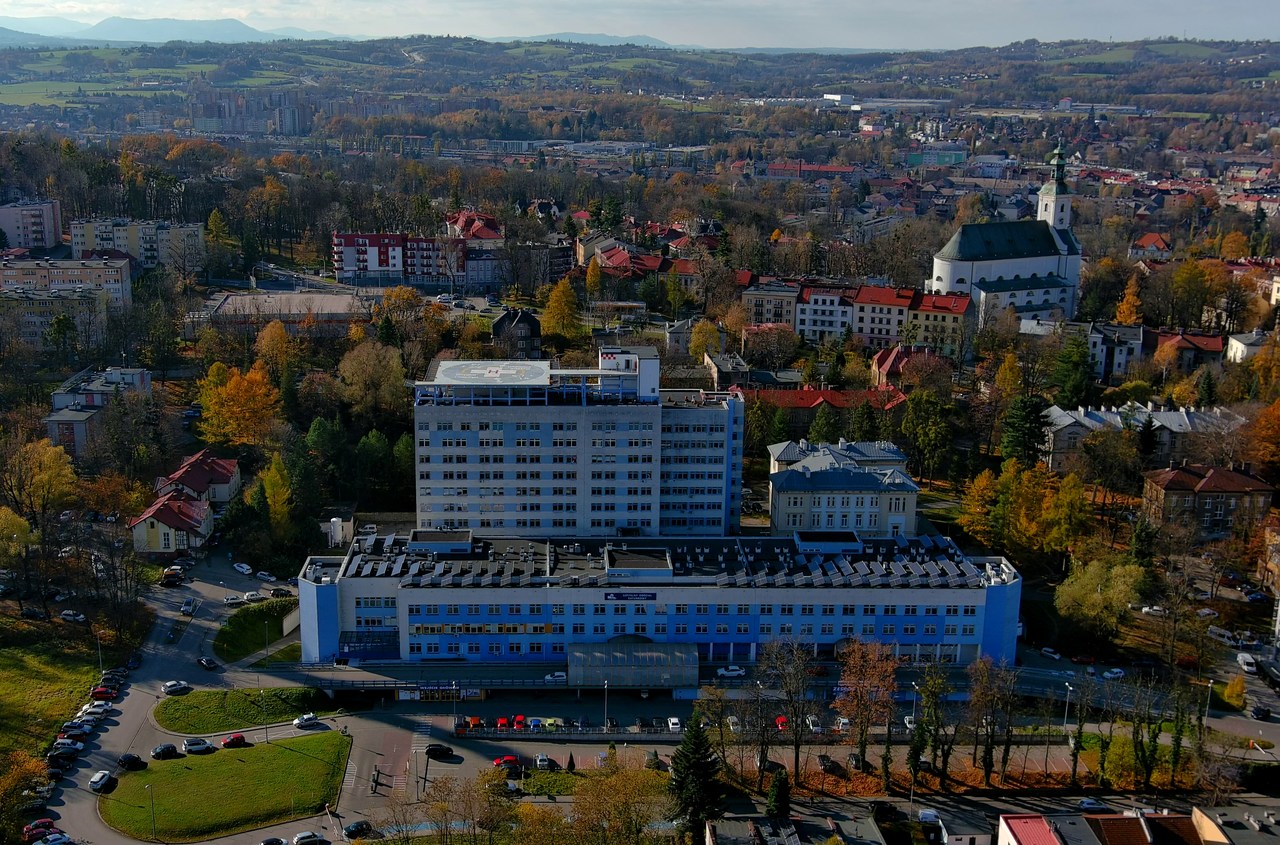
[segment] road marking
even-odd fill
[[[354,788],[357,774],[355,764],[349,759],[344,776],[342,784],[342,789],[347,789]]]
[[[430,741],[432,730],[432,724],[428,721],[415,721],[412,734],[412,753],[426,748]]]

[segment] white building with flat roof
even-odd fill
[[[743,440],[743,402],[728,393],[659,390],[659,360],[649,347],[604,347],[595,368],[561,368],[544,361],[436,361],[427,379],[413,386],[417,451],[417,520],[419,528],[472,529],[490,534],[610,536],[694,535],[719,536],[736,532],[739,514]]]

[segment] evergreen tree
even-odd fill
[[[760,453],[770,444],[769,437],[772,433],[773,409],[766,403],[759,399],[755,399],[748,404],[745,417],[746,448],[748,453],[755,454]]]
[[[394,323],[389,315],[384,314],[378,323],[376,331],[376,338],[378,342],[390,347],[398,347],[399,340]]]
[[[855,408],[851,415],[849,427],[852,439],[856,441],[873,441],[879,438],[880,421],[876,412],[869,401],[864,401]]]
[[[1037,396],[1020,396],[1012,401],[1006,414],[1001,442],[1001,452],[1005,459],[1014,458],[1025,466],[1033,466],[1039,461],[1043,447],[1045,422],[1043,416],[1043,401]]]
[[[779,406],[774,409],[770,429],[768,441],[769,444],[785,441],[790,439],[790,415],[786,408]]]
[[[780,769],[773,774],[766,800],[766,814],[771,818],[787,818],[790,814],[790,798],[791,786],[788,772],[784,769]]]
[[[1201,405],[1216,405],[1218,396],[1216,380],[1211,370],[1207,367],[1202,370],[1197,383],[1198,403]]]
[[[1139,516],[1133,527],[1130,543],[1130,555],[1135,563],[1148,569],[1154,561],[1154,552],[1155,542],[1158,535],[1157,528],[1143,516]]]
[[[1158,444],[1154,419],[1148,414],[1137,431],[1137,450],[1146,465],[1154,455]]]
[[[1092,381],[1092,372],[1091,357],[1087,341],[1082,334],[1073,334],[1065,343],[1058,357],[1053,378],[1054,385],[1058,388],[1055,398],[1057,404],[1064,408],[1074,408],[1087,405]]]
[[[813,443],[836,443],[841,437],[839,416],[829,403],[823,402],[816,414],[808,431],[808,440]]]

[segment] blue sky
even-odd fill
[[[92,23],[107,16],[209,18],[235,17],[260,28],[288,26],[370,36],[414,33],[489,36],[532,35],[564,31],[652,36],[674,44],[697,44],[705,46],[850,47],[881,49],[944,48],[1002,44],[1030,38],[1047,41],[1068,38],[1128,40],[1164,36],[1213,39],[1280,39],[1280,17],[1272,0],[1166,0],[1159,4],[1118,0],[741,0],[253,0],[186,0],[178,5],[169,0],[7,0],[5,14],[16,16],[58,15]]]

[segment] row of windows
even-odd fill
[[[715,634],[719,635],[770,636],[837,636],[835,623],[778,623],[760,623],[754,631],[749,623],[642,623],[591,623],[590,634],[599,636],[632,634],[664,636],[669,633],[676,636]],[[465,626],[412,625],[407,632],[412,636],[459,636],[467,634],[526,635],[537,632],[524,625],[489,625]],[[938,637],[938,624],[902,624],[900,633],[896,624],[865,623],[861,625],[847,623],[839,626],[839,636],[913,636]],[[943,624],[943,637],[976,637],[976,625]],[[394,620],[357,617],[356,627],[388,627],[394,625]],[[569,629],[573,635],[588,635],[588,623],[572,623]],[[543,634],[565,635],[565,624],[547,626]]]
[[[610,603],[500,604],[408,604],[407,609],[409,616],[438,616],[443,608],[446,615],[452,617],[481,615],[514,617],[525,616],[562,615],[587,616],[589,607],[592,616],[643,616],[668,614],[669,610],[677,615],[688,615],[691,607],[695,616],[707,616],[713,612],[719,616],[736,615],[751,615],[755,606],[761,616],[781,615],[786,616],[907,616],[977,616],[977,606],[952,604],[940,606],[931,605],[865,604],[810,604],[752,605],[747,603],[731,604],[685,604]],[[356,598],[356,607],[395,607],[393,598],[390,604],[372,604],[368,602],[385,602],[389,599],[369,598]]]

